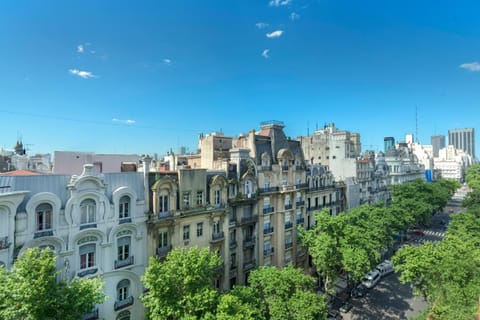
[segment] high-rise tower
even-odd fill
[[[457,149],[463,150],[472,156],[472,158],[475,158],[475,132],[474,128],[465,128],[463,129],[454,129],[448,131],[449,139],[449,144],[454,146]]]

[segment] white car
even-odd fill
[[[383,262],[376,266],[376,270],[380,273],[381,277],[382,277],[394,272],[393,264],[388,260],[383,261]]]
[[[364,278],[362,282],[363,285],[368,288],[371,288],[375,286],[381,278],[380,272],[379,271],[375,269],[366,273]]]

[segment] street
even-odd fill
[[[399,282],[397,273],[393,273],[385,277],[362,298],[352,298],[350,301],[353,307],[348,313],[342,313],[343,319],[348,320],[371,320],[382,319],[389,320],[408,319],[419,314],[427,305],[425,301],[422,297],[415,297],[410,286]],[[413,245],[418,245],[423,242],[430,241],[434,242],[443,239],[450,218],[450,214],[454,214],[462,210],[461,201],[469,190],[463,186],[457,192],[442,213],[434,214],[429,228],[423,230],[424,235],[415,235],[410,243]]]

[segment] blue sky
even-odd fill
[[[221,130],[229,136],[257,128],[262,120],[283,120],[287,136],[296,137],[332,121],[340,128],[360,133],[364,149],[382,149],[384,135],[402,139],[406,133],[415,133],[415,109],[418,108],[419,142],[428,144],[432,134],[447,134],[448,129],[477,126],[480,114],[480,25],[478,1],[407,0],[401,1],[307,0],[129,1],[0,1],[0,147],[12,148],[19,135],[32,153],[44,153],[59,150],[91,151],[99,153],[164,153],[183,145],[194,151],[197,145],[198,134]]]

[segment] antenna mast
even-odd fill
[[[415,134],[416,142],[419,143],[418,132],[418,108],[416,105],[415,110],[415,120],[416,132]]]

